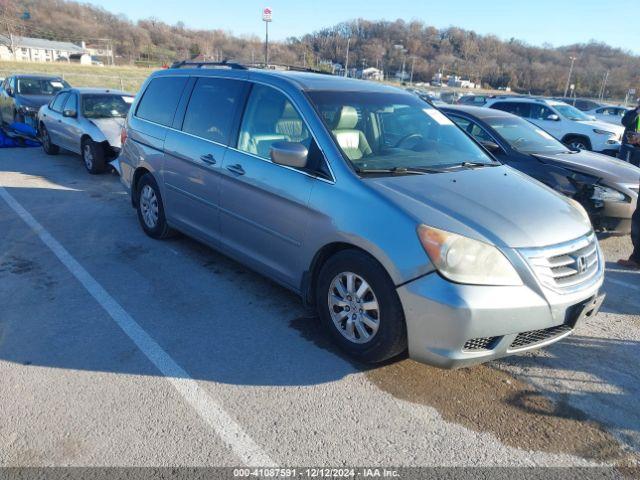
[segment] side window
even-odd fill
[[[240,131],[238,142],[238,149],[270,160],[270,149],[273,143],[282,141],[302,143],[309,149],[312,138],[303,120],[293,106],[283,94],[272,88],[263,85],[255,84],[252,90],[245,112]]]
[[[470,134],[478,141],[488,141],[492,142],[494,140],[489,135],[483,128],[478,125],[472,122],[471,127]]]
[[[302,144],[309,150],[307,165],[303,170],[307,171],[325,178],[331,178],[326,162],[320,149],[310,133],[303,119],[290,101],[280,92],[270,87],[254,83],[243,117],[238,138],[237,146],[238,150],[243,151],[270,160],[270,150],[272,145],[277,142],[293,142]]]
[[[469,132],[469,127],[472,123],[467,119],[460,117],[452,115],[449,115],[450,119],[454,121],[459,127],[467,132]]]
[[[73,93],[72,93],[68,95],[68,99],[64,105],[64,110],[72,110],[76,112],[78,111],[78,108],[77,95]]]
[[[66,92],[62,92],[56,96],[51,105],[51,108],[53,111],[61,113],[63,109],[63,107],[70,93]]]
[[[152,80],[146,89],[136,111],[136,116],[142,119],[166,126],[170,126],[173,120],[181,96],[188,79],[187,77],[160,77]]]
[[[537,120],[546,120],[549,116],[555,113],[549,108],[543,105],[536,104],[532,104],[531,107],[530,118]]]
[[[202,138],[227,145],[235,112],[243,97],[242,93],[244,88],[243,82],[235,80],[215,78],[199,78],[192,93],[185,115],[182,128],[184,132],[192,134]]]
[[[492,106],[492,108],[504,111],[522,117],[528,117],[530,113],[530,106],[531,104],[523,102],[498,102]]]

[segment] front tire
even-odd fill
[[[165,239],[172,235],[173,232],[166,221],[162,198],[157,183],[154,178],[149,172],[142,176],[138,182],[136,190],[137,197],[136,202],[136,207],[140,224],[147,235],[155,239]]]
[[[339,347],[348,354],[358,360],[367,363],[379,363],[398,355],[407,349],[407,334],[403,310],[394,285],[384,268],[374,259],[365,253],[357,250],[345,250],[331,257],[323,266],[318,276],[316,292],[316,304],[320,318]]]
[[[45,125],[41,123],[40,130],[40,139],[44,152],[49,155],[57,155],[60,150],[58,146],[53,144],[51,141],[50,135]]]
[[[82,157],[83,163],[88,172],[93,175],[102,173],[106,170],[105,153],[103,147],[90,139],[86,139],[82,141]]]
[[[571,148],[583,150],[588,151],[592,150],[591,144],[587,138],[577,136],[573,136],[565,139],[565,144]]]

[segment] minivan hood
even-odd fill
[[[121,147],[121,131],[124,124],[124,118],[100,118],[90,120],[104,135],[106,139],[112,147],[119,148]]]
[[[415,217],[417,222],[479,239],[501,246],[515,248],[542,247],[573,240],[591,231],[591,224],[569,200],[536,181],[507,166],[499,166],[423,175],[390,176],[364,179],[367,184]]]
[[[607,184],[637,184],[640,180],[640,168],[628,163],[609,156],[593,152],[583,150],[575,153],[561,153],[552,155],[536,154],[534,156],[544,162],[549,161],[557,165],[576,171],[594,176],[600,178]]]

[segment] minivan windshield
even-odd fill
[[[328,129],[332,132],[336,142],[356,169],[361,172],[385,170],[416,169],[439,169],[470,164],[481,166],[498,164],[452,122],[439,111],[417,97],[404,93],[363,92],[309,91],[308,94]]]
[[[65,88],[69,88],[69,84],[61,79],[24,78],[17,78],[17,93],[23,95],[45,95],[50,96]]]
[[[485,120],[500,136],[509,143],[512,148],[524,153],[546,153],[551,154],[567,152],[568,148],[545,131],[530,123],[518,117],[508,117],[492,117]]]
[[[559,103],[552,106],[564,117],[570,120],[577,121],[588,121],[593,119],[576,108],[570,105],[566,104],[561,104]]]
[[[131,96],[108,94],[90,94],[82,96],[82,109],[83,115],[87,118],[97,119],[102,118],[121,118],[126,116],[135,98]]]

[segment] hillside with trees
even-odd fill
[[[491,35],[485,36],[458,28],[437,29],[422,22],[352,20],[296,38],[270,44],[270,58],[273,62],[326,68],[328,62],[344,64],[349,43],[349,65],[354,67],[377,66],[390,75],[400,70],[404,58],[408,67],[414,66],[414,81],[429,81],[437,71],[459,75],[492,87],[509,86],[515,91],[549,95],[563,94],[571,57],[576,57],[573,81],[577,95],[596,96],[608,71],[606,97],[623,98],[629,88],[640,88],[640,56],[597,42],[553,48],[549,46],[532,46],[516,39],[505,41]],[[190,29],[180,22],[170,25],[153,18],[133,22],[124,16],[111,13],[98,6],[62,0],[0,0],[0,33],[78,42],[97,43],[109,39],[115,47],[117,63],[156,66],[176,60],[199,56],[214,60],[228,59],[249,62],[260,62],[263,57],[263,42],[259,36],[243,37],[234,36],[223,29],[205,30]],[[224,19],[212,17],[210,23],[224,27]],[[257,18],[256,29],[263,27]]]

